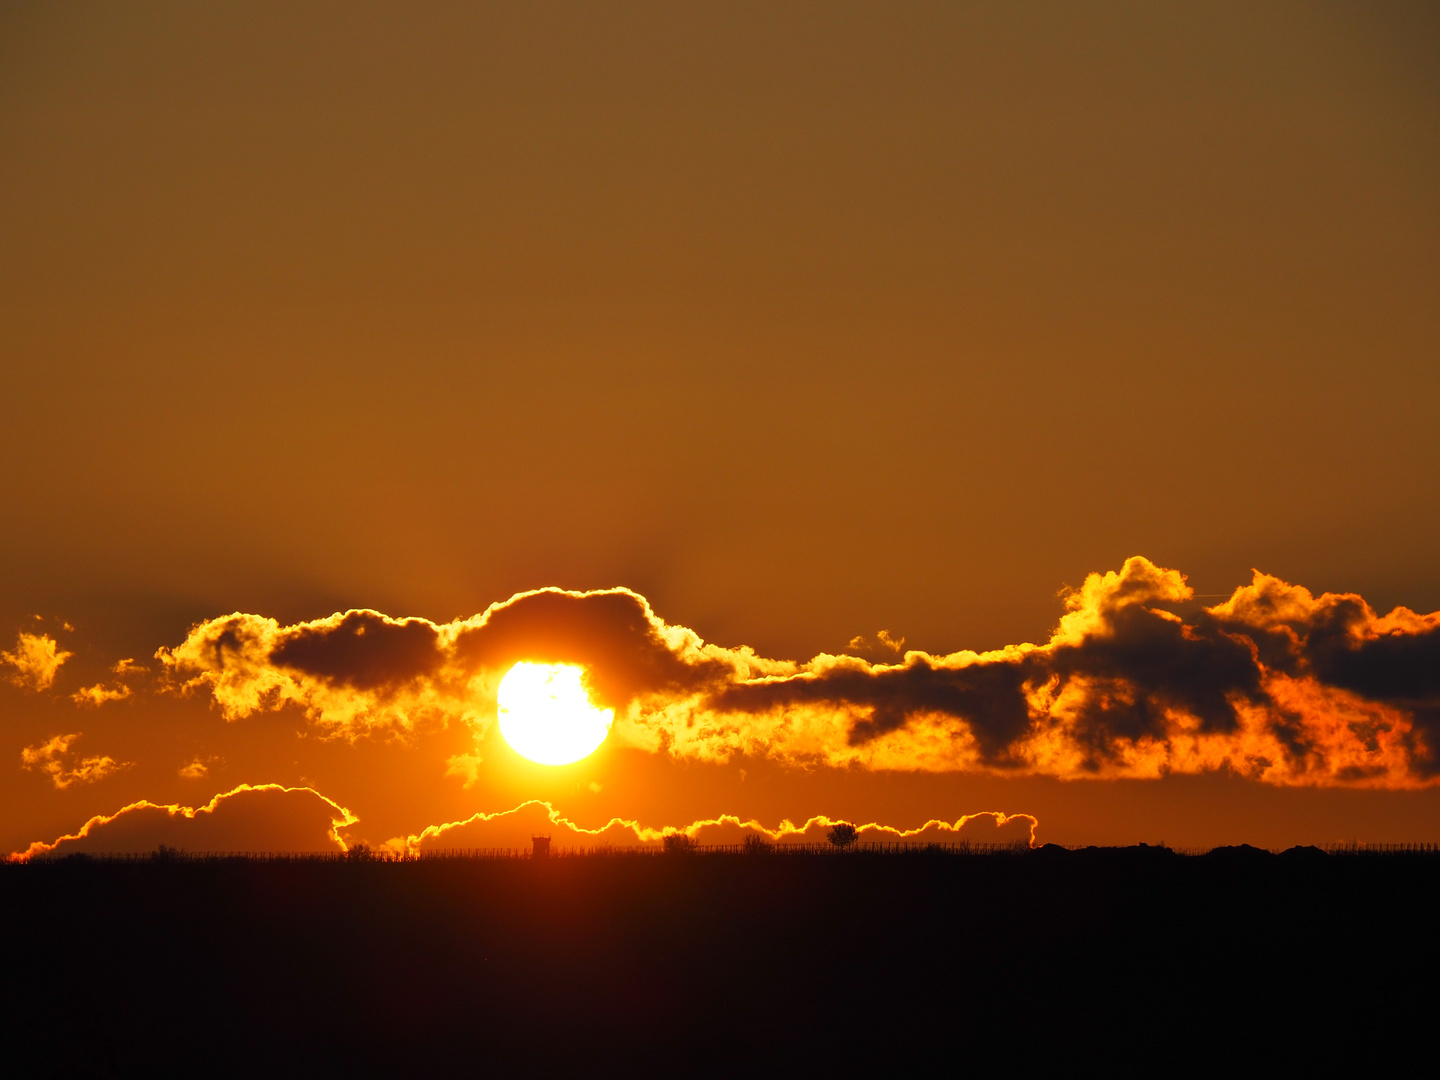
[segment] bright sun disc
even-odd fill
[[[499,684],[497,699],[499,724],[502,736],[512,749],[529,760],[545,765],[563,765],[579,761],[594,752],[608,735],[614,716],[613,709],[600,709],[592,704],[582,682],[583,669],[577,665],[519,662],[513,666]]]

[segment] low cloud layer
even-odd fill
[[[786,820],[771,829],[756,821],[726,815],[681,826],[647,827],[634,820],[615,818],[596,829],[586,829],[562,816],[547,801],[531,800],[512,810],[493,814],[478,813],[464,820],[429,827],[420,833],[391,840],[385,846],[394,852],[419,853],[451,850],[528,849],[534,836],[548,836],[555,848],[658,847],[668,836],[681,835],[700,845],[737,845],[752,837],[777,845],[826,843],[830,829],[842,820],[820,815],[798,825]],[[854,824],[858,843],[924,843],[1033,844],[1038,821],[1030,815],[984,812],[962,816],[954,822],[932,820],[909,830],[876,823]]]
[[[358,610],[288,627],[261,616],[238,613],[198,625],[181,645],[157,654],[173,687],[208,691],[231,720],[294,703],[325,733],[345,737],[462,721],[484,734],[494,719],[494,688],[509,666],[520,659],[584,664],[596,703],[617,709],[613,741],[692,760],[721,761],[742,753],[791,763],[907,770],[964,770],[1016,775],[1147,778],[1224,769],[1271,784],[1403,788],[1430,785],[1440,773],[1440,613],[1422,615],[1400,607],[1382,617],[1351,593],[1320,595],[1260,573],[1222,604],[1198,609],[1183,575],[1136,556],[1117,571],[1091,575],[1066,597],[1066,611],[1048,642],[940,656],[910,649],[884,663],[849,655],[821,655],[804,662],[766,659],[748,648],[721,648],[657,617],[644,598],[624,588],[579,594],[553,589],[521,594],[475,617],[443,624]]]
[[[126,853],[154,851],[161,845],[187,852],[310,852],[347,850],[339,831],[359,821],[353,813],[310,788],[289,788],[274,784],[246,785],[215,796],[209,803],[198,808],[141,801],[125,806],[114,814],[94,816],[76,831],[49,842],[37,842],[10,857],[20,859],[87,853]]]
[[[337,852],[349,850],[358,816],[310,787],[291,788],[270,784],[240,785],[198,808],[138,801],[112,814],[93,817],[76,831],[49,842],[36,842],[9,857],[20,860],[79,854],[153,853],[161,846],[188,853]],[[529,849],[533,836],[550,836],[554,849],[597,848],[659,848],[668,836],[683,836],[700,845],[738,845],[753,837],[775,845],[826,844],[830,829],[842,820],[821,815],[798,824],[785,820],[773,828],[728,814],[683,825],[650,826],[620,817],[590,830],[566,818],[547,801],[531,800],[505,812],[475,814],[461,820],[430,826],[415,834],[393,838],[379,847],[389,853],[412,855],[460,850]],[[859,843],[953,843],[1033,845],[1038,821],[1031,815],[982,812],[963,816],[954,821],[932,820],[908,830],[878,823],[852,823]]]

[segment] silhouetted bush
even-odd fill
[[[749,855],[767,855],[772,853],[775,845],[764,837],[754,834],[745,836],[742,846],[743,853]]]
[[[683,834],[676,833],[665,836],[663,840],[663,849],[666,854],[684,855],[693,853],[696,848],[695,842],[689,837]]]
[[[850,823],[839,823],[832,827],[827,834],[829,843],[842,850],[854,845],[857,841],[858,837],[856,828]]]

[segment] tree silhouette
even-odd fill
[[[745,854],[758,855],[770,854],[773,850],[775,844],[761,836],[753,833],[745,836],[743,841],[742,849]]]
[[[856,829],[852,824],[841,822],[831,828],[828,834],[828,841],[837,848],[843,850],[855,844],[858,838]]]

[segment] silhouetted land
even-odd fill
[[[210,1075],[248,1072],[503,1075],[532,1072],[768,1074],[817,1063],[884,1072],[943,1062],[955,1073],[995,1060],[1018,1068],[1044,1057],[1162,1074],[1191,1064],[1285,1066],[1361,1053],[1371,1069],[1432,1037],[1440,856],[1339,856],[1301,850],[1277,856],[1240,849],[1187,858],[1155,847],[998,855],[689,856],[526,860],[219,860],[85,861],[0,867],[5,1056],[24,1071],[76,1075]]]

